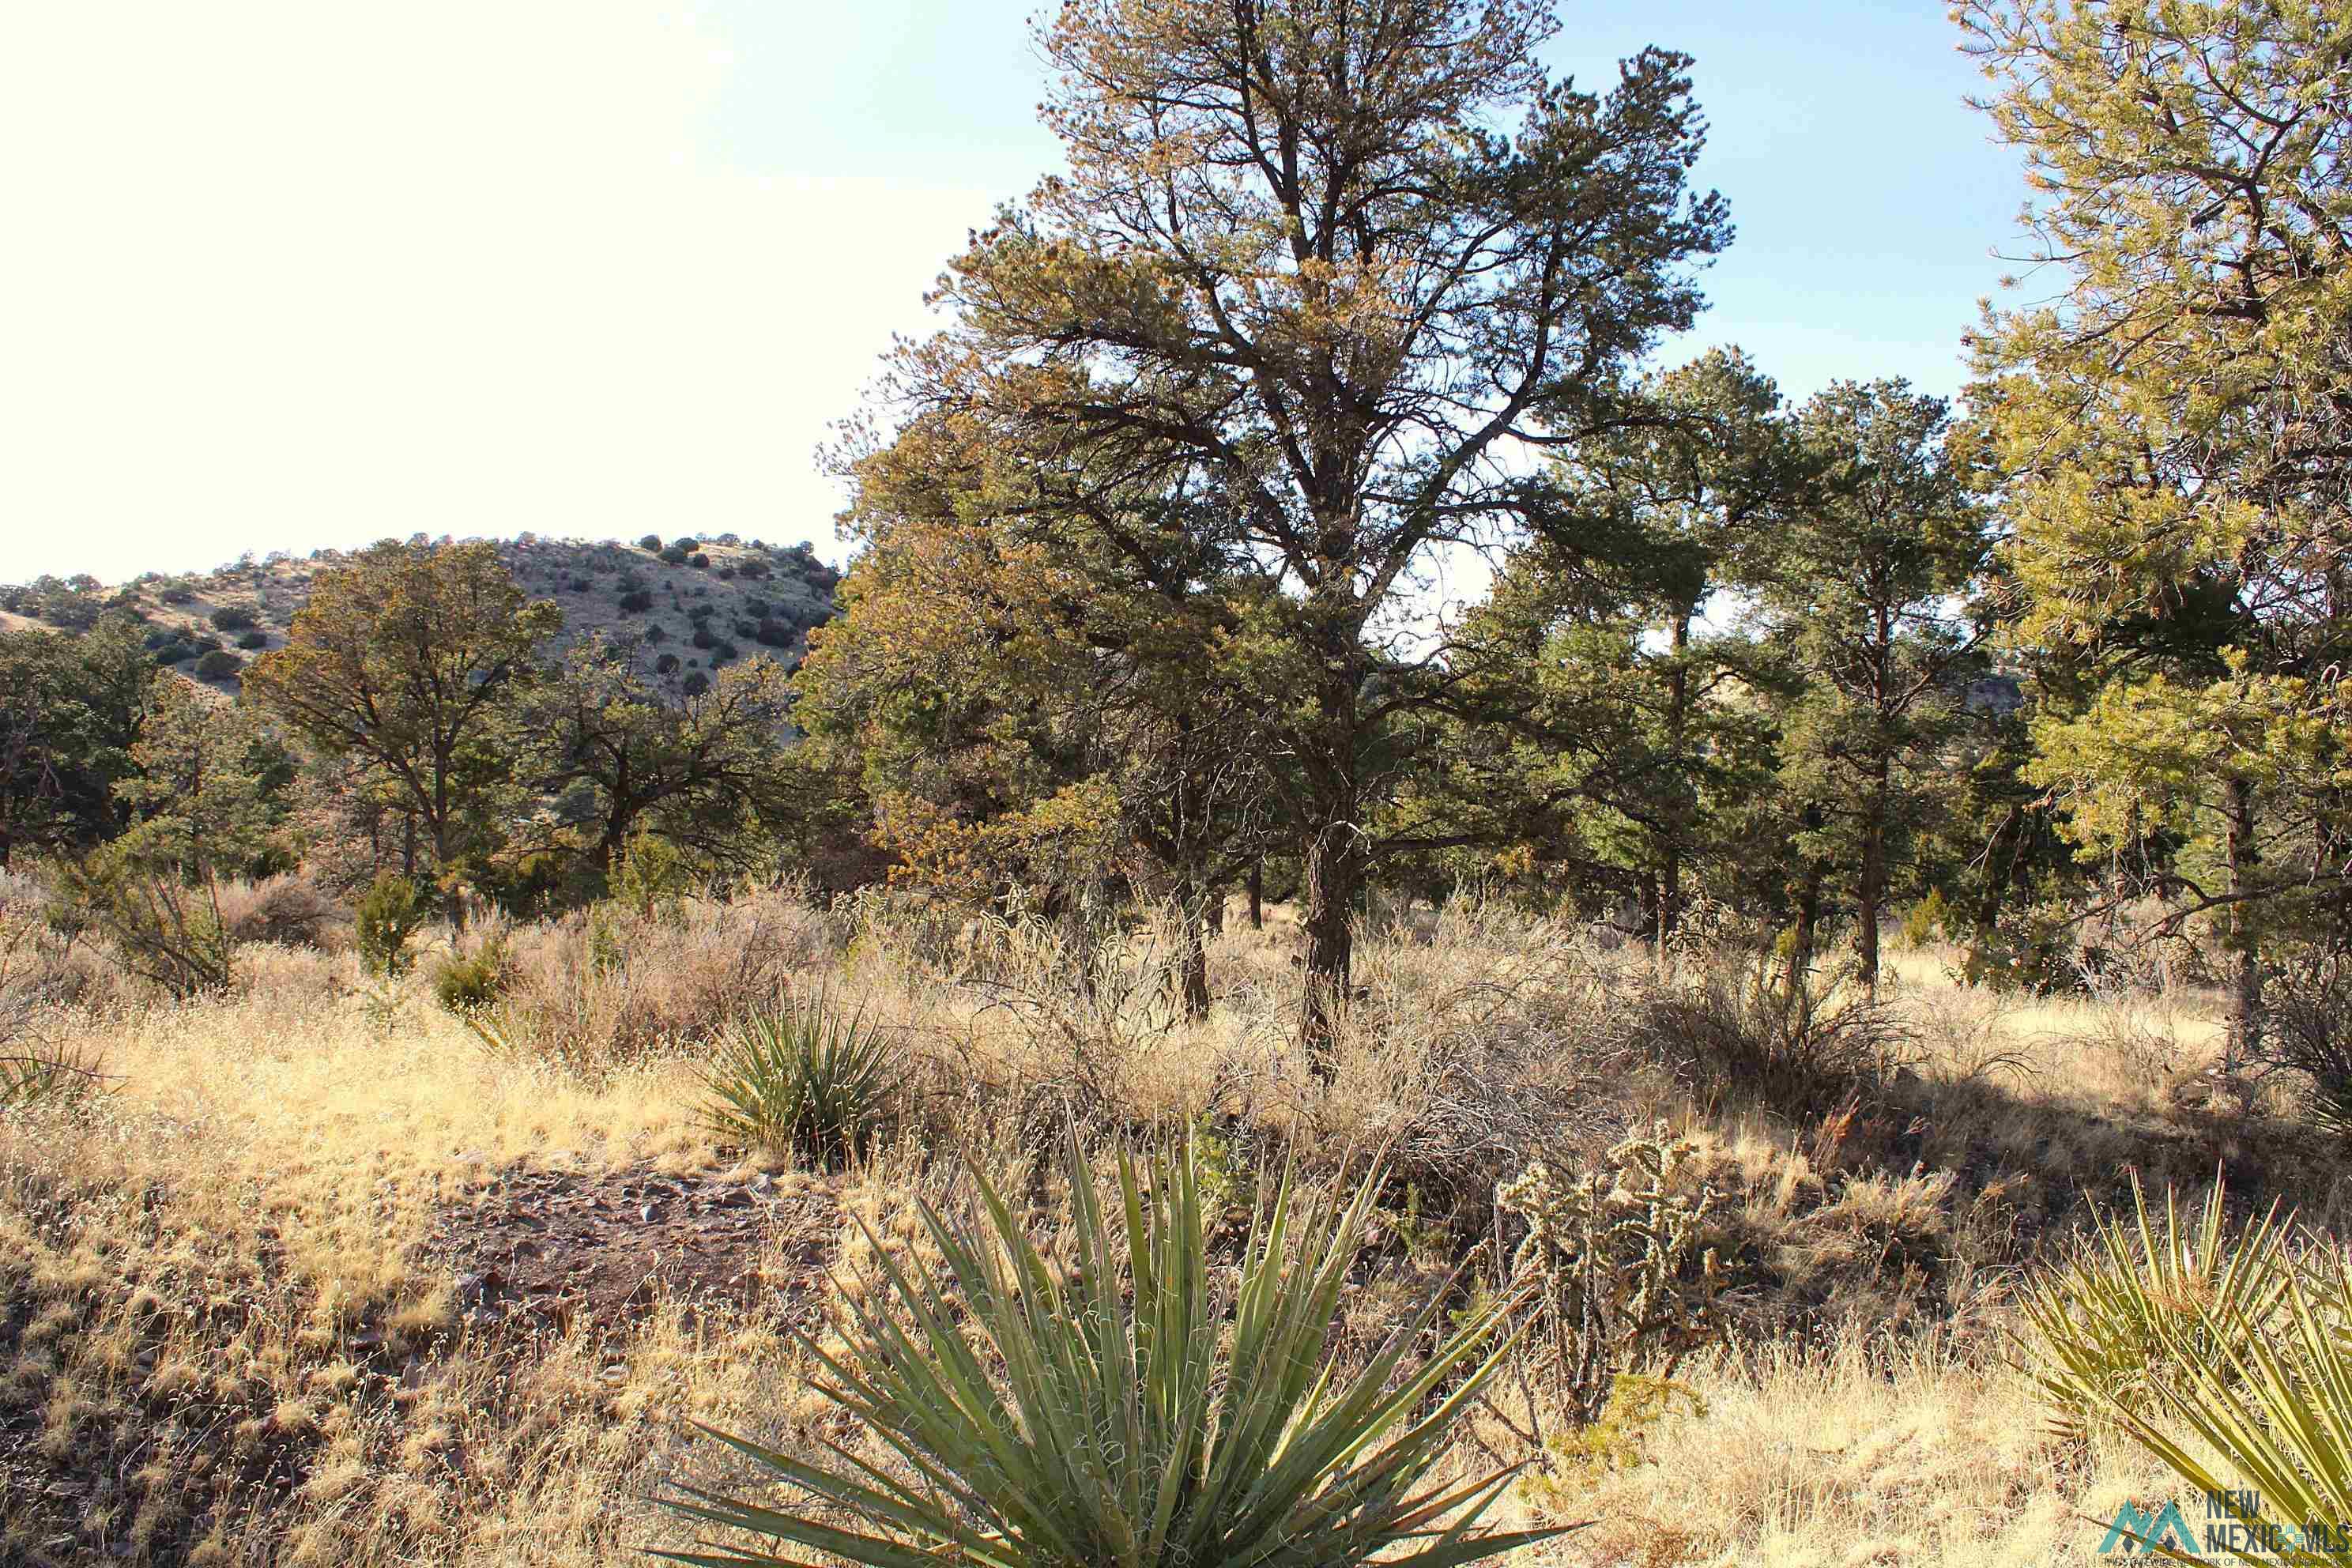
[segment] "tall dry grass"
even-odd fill
[[[685,1418],[782,1441],[807,1440],[824,1418],[778,1310],[702,1318],[657,1304],[614,1336],[584,1328],[531,1342],[462,1332],[446,1269],[422,1246],[442,1206],[507,1169],[692,1171],[747,1182],[756,1168],[701,1131],[703,1049],[738,1010],[818,986],[866,1015],[893,1051],[898,1134],[836,1180],[844,1207],[909,1247],[908,1196],[949,1197],[968,1154],[1052,1227],[1061,1209],[1040,1160],[1072,1119],[1091,1137],[1152,1137],[1192,1124],[1215,1138],[1236,1203],[1281,1159],[1335,1182],[1376,1149],[1393,1156],[1378,1251],[1349,1308],[1354,1343],[1374,1343],[1400,1304],[1459,1266],[1492,1274],[1495,1184],[1538,1157],[1566,1170],[1657,1117],[1699,1146],[1694,1169],[1723,1195],[1708,1238],[1732,1271],[1732,1342],[1677,1373],[1686,1392],[1618,1436],[1604,1463],[1559,1445],[1559,1391],[1513,1373],[1465,1437],[1462,1466],[1529,1462],[1509,1506],[1523,1521],[1595,1518],[1541,1560],[1585,1563],[2032,1563],[2084,1561],[2101,1531],[2080,1518],[2161,1489],[2142,1460],[2048,1436],[2029,1384],[2010,1367],[2008,1283],[2073,1234],[2131,1170],[2194,1188],[2225,1166],[2242,1202],[2287,1190],[2340,1235],[2347,1194],[2326,1145],[2305,1138],[2283,1083],[2243,1104],[2186,1103],[2168,1090],[2210,1062],[2212,1020],[2196,994],[2022,1007],[1916,968],[1885,999],[1905,1047],[1823,1103],[1727,1070],[1724,1040],[1689,1038],[1691,1011],[1728,981],[1698,956],[1673,973],[1555,923],[1471,900],[1370,929],[1328,1083],[1287,1043],[1300,933],[1284,909],[1260,931],[1230,919],[1212,954],[1216,1004],[1195,1024],[1169,1008],[1170,941],[1147,926],[1107,931],[1080,962],[1034,931],[983,932],[900,904],[827,909],[771,895],[436,935],[415,975],[373,982],[332,942],[243,946],[235,991],[176,1005],[140,994],[85,949],[79,989],[42,1002],[47,1034],[101,1062],[114,1087],[98,1104],[0,1116],[0,1558],[16,1562],[613,1563],[675,1536],[644,1499],[670,1476],[714,1474]],[[505,954],[488,1039],[433,1000],[434,963],[494,942]],[[778,1279],[813,1267],[779,1251]]]

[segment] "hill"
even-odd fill
[[[729,534],[709,540],[647,537],[635,543],[555,540],[527,533],[497,542],[501,558],[527,594],[556,603],[565,618],[555,653],[596,631],[660,646],[687,672],[714,670],[763,648],[789,666],[802,657],[808,630],[830,617],[838,574],[804,544],[771,545]],[[0,628],[84,629],[110,612],[127,612],[141,620],[158,662],[223,690],[234,690],[245,659],[283,644],[318,575],[348,560],[346,552],[321,549],[303,557],[282,552],[245,558],[205,574],[148,574],[112,587],[88,576],[0,585]]]

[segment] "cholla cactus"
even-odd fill
[[[1722,1336],[1724,1325],[1718,1303],[1726,1275],[1715,1249],[1700,1242],[1719,1197],[1714,1187],[1683,1179],[1696,1148],[1659,1121],[1647,1135],[1632,1136],[1608,1151],[1594,1169],[1564,1183],[1541,1161],[1496,1190],[1497,1210],[1524,1218],[1529,1230],[1510,1260],[1514,1279],[1537,1279],[1559,1362],[1580,1419],[1589,1421],[1601,1410],[1618,1374],[1646,1359],[1664,1376],[1685,1354]]]

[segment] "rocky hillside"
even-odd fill
[[[805,544],[776,546],[728,534],[710,539],[647,537],[634,543],[552,540],[528,534],[498,543],[502,556],[526,593],[556,602],[565,617],[557,651],[593,632],[643,638],[688,673],[713,670],[763,649],[788,664],[798,661],[808,629],[830,616],[837,574]],[[126,611],[142,620],[158,663],[226,690],[233,689],[245,660],[283,642],[317,575],[345,560],[345,552],[324,549],[301,558],[280,552],[240,561],[204,574],[148,574],[114,587],[85,576],[0,586],[0,627],[86,628],[110,611]]]

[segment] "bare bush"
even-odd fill
[[[339,946],[347,935],[352,915],[335,897],[315,880],[300,873],[283,873],[257,880],[224,880],[216,894],[221,921],[231,942],[239,944],[262,942],[324,948]]]
[[[1639,1003],[1638,1036],[1652,1053],[1683,1076],[1695,1097],[1708,1106],[1744,1099],[1795,1121],[1819,1118],[1857,1096],[1874,1099],[1900,1068],[1912,1065],[1916,1051],[1892,1006],[1837,984],[1783,986],[1763,963],[1717,964],[1658,984]]]
[[[519,928],[507,947],[498,1004],[473,1017],[482,1037],[500,1047],[590,1078],[664,1052],[696,1047],[719,1037],[739,1016],[775,1004],[794,971],[812,966],[832,952],[825,921],[803,901],[766,893],[730,903],[692,899],[651,915],[606,902],[559,921]]]

